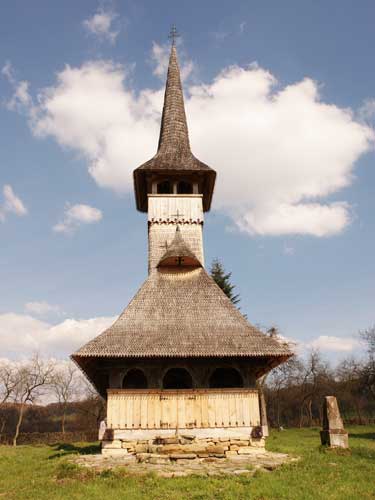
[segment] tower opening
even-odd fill
[[[177,190],[178,194],[193,194],[193,188],[192,183],[185,181],[180,181],[179,183],[178,181]]]
[[[145,375],[142,370],[138,369],[130,369],[124,377],[122,387],[125,389],[148,389],[148,384],[147,379]]]
[[[193,386],[192,378],[190,374],[186,369],[182,368],[170,368],[164,376],[163,381],[163,389],[191,389]]]
[[[243,387],[243,379],[240,373],[236,369],[232,368],[225,368],[221,367],[223,368],[218,368],[214,370],[210,377],[209,382],[209,388],[239,388]]]
[[[172,194],[173,191],[171,182],[169,181],[163,181],[157,184],[157,194]]]

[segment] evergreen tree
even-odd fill
[[[217,284],[219,286],[232,302],[235,306],[240,300],[239,294],[234,293],[235,286],[230,281],[232,273],[226,273],[224,267],[218,259],[214,259],[211,265],[210,274],[211,276]]]

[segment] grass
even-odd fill
[[[318,429],[293,429],[282,432],[272,432],[266,445],[269,450],[289,453],[301,457],[300,461],[284,466],[274,472],[258,472],[252,477],[203,478],[195,477],[164,479],[151,475],[144,477],[128,476],[125,469],[109,470],[98,474],[66,461],[75,453],[96,453],[99,449],[97,445],[88,443],[48,446],[20,446],[16,448],[0,446],[0,499],[35,499],[39,500],[70,499],[131,500],[146,499],[175,500],[186,499],[245,500],[297,499],[310,500],[356,500],[375,499],[375,426],[354,426],[349,428],[351,452],[328,450],[320,446]]]

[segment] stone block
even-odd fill
[[[249,446],[250,442],[250,440],[248,439],[244,440],[236,439],[231,439],[230,441],[230,445],[243,446]]]
[[[165,455],[151,454],[147,461],[149,463],[159,465],[165,465],[166,463],[170,462],[169,456],[167,455]]]
[[[260,438],[258,439],[251,439],[251,446],[253,447],[260,448],[264,448],[265,446],[265,440],[264,438]]]
[[[149,450],[149,446],[146,444],[136,444],[134,448],[136,453],[147,453]]]
[[[102,441],[102,449],[120,449],[122,448],[122,444],[121,440],[113,440],[111,441]]]
[[[238,455],[237,451],[231,450],[227,451],[225,451],[225,455],[227,458],[231,458],[232,456],[236,456]]]
[[[189,434],[181,434],[181,437],[186,440],[191,441],[195,440],[195,435]]]
[[[135,446],[130,444],[126,442],[122,442],[122,447],[123,449],[127,449],[130,452],[134,452],[135,450]]]
[[[112,457],[123,456],[127,456],[128,454],[127,450],[125,449],[120,448],[114,449],[103,448],[102,451],[102,455],[105,456]]]
[[[255,449],[251,446],[243,446],[238,448],[238,454],[241,455],[247,455],[255,453],[253,452],[257,452],[259,451]]]
[[[140,462],[144,462],[148,460],[151,456],[151,454],[149,453],[138,453],[136,456],[137,460]]]
[[[171,454],[169,455],[172,460],[189,459],[189,460],[197,458],[197,455],[192,453],[185,453],[179,454],[175,453],[177,454]]]
[[[229,449],[229,447],[228,446],[214,445],[210,445],[212,446],[207,446],[207,452],[210,454],[225,454],[223,453]]]

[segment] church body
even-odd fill
[[[197,159],[191,152],[176,47],[172,43],[165,93],[158,149],[154,157],[134,171],[134,184],[137,209],[148,214],[148,277],[135,296],[112,326],[74,353],[72,357],[107,402],[107,428],[103,438],[106,452],[121,448],[121,442],[151,440],[181,433],[203,439],[247,436],[250,443],[264,444],[265,427],[262,421],[256,380],[292,355],[288,347],[277,339],[266,335],[250,324],[205,271],[202,233],[205,213],[210,210],[216,175],[214,170]]]

